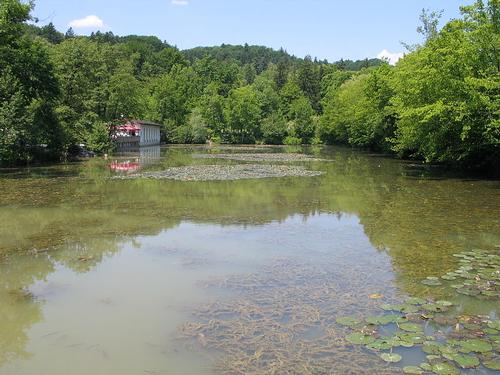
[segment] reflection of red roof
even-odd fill
[[[114,171],[127,172],[131,172],[136,171],[140,169],[140,164],[136,162],[133,162],[127,161],[125,162],[114,162],[110,164],[109,163],[109,168]]]

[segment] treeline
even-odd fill
[[[451,21],[439,32],[435,20],[424,13],[422,30],[428,39],[424,45],[411,47],[408,55],[393,68],[377,59],[355,61],[343,60],[333,63],[291,56],[285,50],[275,51],[266,47],[226,45],[182,51],[155,37],[129,36],[124,37],[98,32],[88,37],[77,37],[71,29],[63,34],[50,25],[39,27],[26,23],[30,18],[30,6],[15,0],[1,0],[0,8],[0,158],[3,163],[21,162],[44,157],[58,158],[72,152],[75,145],[82,144],[99,153],[110,149],[107,124],[122,118],[141,118],[164,124],[164,141],[176,143],[203,143],[207,141],[230,143],[303,144],[347,144],[435,162],[490,165],[499,161],[500,127],[499,123],[498,0],[491,0],[486,5],[480,2],[462,9],[463,18]]]

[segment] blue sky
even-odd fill
[[[66,31],[71,24],[78,34],[87,34],[98,29],[110,30],[119,35],[135,34],[142,35],[154,35],[182,49],[198,46],[209,46],[223,44],[257,44],[276,48],[283,47],[289,52],[301,57],[308,55],[333,61],[343,58],[360,59],[366,57],[376,57],[383,49],[393,53],[403,52],[401,41],[412,43],[420,41],[420,37],[416,32],[419,14],[422,8],[444,11],[443,21],[457,17],[459,5],[470,4],[472,0],[355,0],[348,1],[326,0],[36,0],[34,15],[40,19],[40,24],[53,22],[59,30]]]

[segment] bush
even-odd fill
[[[265,144],[272,144],[276,145],[283,144],[284,139],[287,133],[287,125],[285,121],[281,116],[274,114],[264,119],[261,125],[262,139]]]
[[[284,140],[284,142],[282,142],[286,145],[293,146],[301,145],[302,144],[302,140],[299,138],[292,136],[287,136]]]
[[[113,146],[110,138],[108,125],[101,121],[97,121],[93,126],[88,135],[87,140],[87,145],[88,150],[92,151],[98,154],[102,154],[111,151]]]

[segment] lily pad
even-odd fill
[[[346,336],[347,341],[348,341],[353,344],[360,345],[366,345],[371,343],[375,341],[375,339],[371,336],[365,335],[361,333],[353,333]]]
[[[436,312],[442,312],[447,310],[448,308],[442,305],[435,303],[433,304],[426,304],[422,306],[423,309],[427,311]]]
[[[352,317],[339,317],[341,318],[337,318],[336,321],[337,323],[342,325],[352,327],[357,325],[361,323],[360,320],[357,319]]]
[[[426,362],[422,363],[421,362],[420,366],[423,370],[428,371],[432,371],[432,366],[428,363],[424,363]]]
[[[384,353],[379,356],[385,361],[391,363],[396,363],[401,361],[402,360],[402,356],[398,354],[394,353]]]
[[[412,323],[402,323],[398,325],[400,326],[398,327],[405,331],[412,332],[422,332],[423,330],[423,329],[420,325]]]
[[[441,275],[441,279],[449,281],[456,280],[457,278],[456,274],[446,274],[442,276]]]
[[[458,354],[458,350],[453,347],[448,345],[441,345],[443,346],[439,346],[439,351],[444,355],[453,355]]]
[[[372,316],[371,316],[365,319],[367,323],[374,325],[386,325],[392,323],[398,322],[402,320],[405,320],[401,317],[396,315],[392,315]]]
[[[494,320],[496,321],[491,321],[487,323],[487,326],[492,329],[499,330],[500,330],[500,320]]]
[[[442,285],[442,284],[437,277],[428,277],[420,282],[422,283],[422,284],[430,286],[438,286]]]
[[[473,296],[480,294],[480,291],[479,291],[475,289],[463,288],[458,288],[456,292],[464,295]]]
[[[386,350],[391,349],[394,345],[393,346],[393,341],[391,340],[378,339],[371,343],[365,346],[369,349],[382,350]]]
[[[486,368],[494,370],[500,370],[500,362],[498,361],[490,360],[492,361],[484,361],[483,364]]]
[[[464,353],[474,352],[483,353],[492,351],[493,349],[492,345],[487,341],[479,339],[469,339],[471,340],[462,341],[460,345],[461,345],[461,347],[460,351]]]
[[[439,355],[427,355],[426,358],[428,362],[432,364],[435,363],[440,362],[441,358],[441,356]]]
[[[421,305],[426,303],[427,301],[425,299],[416,297],[412,297],[412,298],[407,299],[405,303],[407,304],[416,305]]]
[[[411,374],[420,375],[424,373],[423,369],[419,367],[415,366],[407,366],[403,368],[403,372],[406,374]]]
[[[443,363],[439,363],[432,366],[432,372],[439,375],[457,375],[458,373],[457,369],[452,365],[448,363],[444,362]]]
[[[453,361],[454,361],[463,368],[474,368],[480,365],[480,364],[479,360],[475,357],[474,356],[466,355],[455,354],[450,356]]]
[[[422,348],[422,349],[425,353],[432,354],[440,354],[439,345],[433,343],[425,342]]]
[[[411,341],[406,341],[402,340],[400,341],[399,342],[400,346],[407,348],[409,348],[415,346],[415,343]]]
[[[416,333],[399,333],[398,336],[402,342],[411,342],[415,344],[422,344],[426,339],[423,335]]]
[[[419,309],[417,306],[409,304],[403,304],[405,305],[400,305],[399,311],[403,313],[414,313],[418,311]]]

